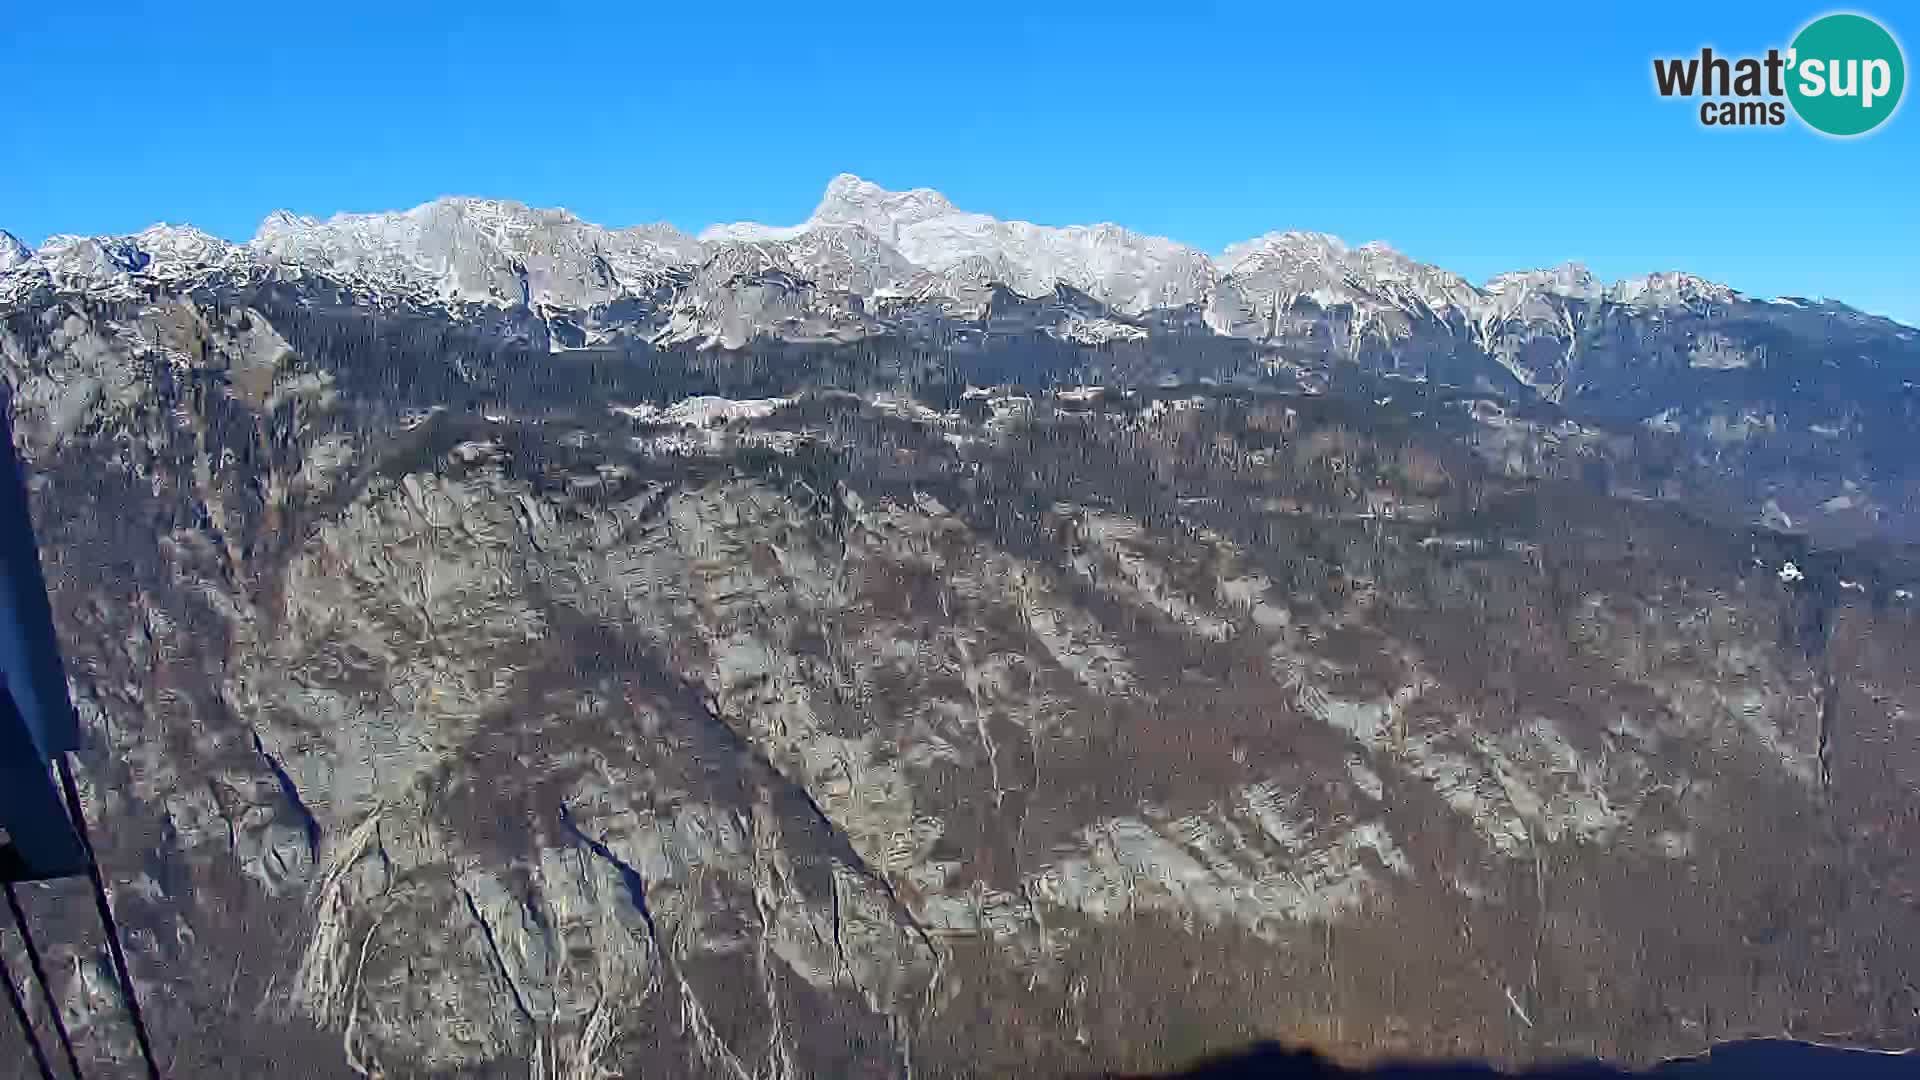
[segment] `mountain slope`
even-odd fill
[[[173,1075],[519,1076],[993,1075],[1168,1068],[1264,1035],[1302,1039],[1354,1060],[1385,1053],[1647,1060],[1745,1033],[1915,1043],[1920,821],[1913,808],[1920,519],[1916,331],[1833,304],[1756,300],[1682,273],[1604,284],[1576,266],[1504,275],[1481,286],[1378,245],[1282,231],[1209,255],[1122,229],[1005,222],[841,176],[800,226],[602,229],[564,212],[471,198],[323,221],[275,214],[246,245],[163,224],[132,236],[0,242],[0,358],[72,681],[87,729],[86,790],[142,992]],[[136,1060],[78,891],[63,883],[31,895],[61,1004],[95,1074]]]
[[[530,323],[334,295],[313,279],[268,277],[138,298],[44,293],[8,311],[0,338],[64,647],[89,734],[88,790],[146,1002],[176,1075],[249,1075],[296,1052],[309,1075],[884,1075],[1163,1068],[1266,1034],[1304,1038],[1343,1055],[1474,1052],[1517,1061],[1593,1053],[1641,1061],[1735,1034],[1787,1031],[1910,1046],[1920,825],[1911,812],[1917,562],[1901,550],[1836,553],[1598,492],[1560,464],[1597,436],[1484,396],[1387,379],[1360,393],[1154,387],[1165,374],[1267,371],[1259,342],[1164,332],[1088,345],[1039,331],[1054,310],[1122,317],[1086,295],[995,296],[997,317],[933,350],[911,334],[714,351],[628,339],[554,353]],[[71,888],[32,897],[73,1024],[102,1068],[133,1053]],[[736,238],[743,279],[791,272]]]

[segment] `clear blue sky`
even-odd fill
[[[1689,104],[1654,97],[1651,57],[1783,46],[1820,4],[1660,2],[1504,5],[1327,3],[961,4],[647,3],[126,3],[122,1],[12,5],[0,36],[0,224],[35,244],[48,233],[132,231],[156,220],[189,222],[239,240],[277,206],[309,214],[406,207],[442,194],[480,194],[566,207],[603,224],[803,219],[832,174],[850,170],[890,187],[937,186],[966,208],[1054,224],[1106,220],[1213,249],[1272,228],[1309,228],[1391,245],[1479,280],[1496,271],[1581,259],[1608,277],[1681,267],[1759,294],[1827,295],[1920,324],[1920,108],[1910,103],[1873,137],[1836,142],[1802,129],[1704,131]],[[1909,46],[1920,39],[1920,9],[1869,5]]]

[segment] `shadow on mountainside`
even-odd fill
[[[1756,1040],[1723,1044],[1701,1057],[1670,1061],[1640,1072],[1597,1063],[1567,1063],[1509,1072],[1485,1064],[1469,1062],[1388,1063],[1371,1068],[1346,1068],[1330,1062],[1314,1052],[1269,1041],[1206,1060],[1183,1072],[1164,1074],[1163,1080],[1238,1080],[1242,1078],[1275,1078],[1279,1080],[1449,1080],[1475,1078],[1525,1077],[1540,1080],[1585,1080],[1603,1078],[1656,1077],[1665,1080],[1777,1080],[1814,1076],[1844,1080],[1876,1080],[1913,1076],[1919,1070],[1912,1054],[1901,1055],[1838,1049],[1782,1040]]]

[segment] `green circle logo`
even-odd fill
[[[1813,129],[1829,135],[1845,137],[1863,134],[1882,124],[1896,110],[1904,90],[1904,57],[1899,45],[1890,33],[1876,21],[1861,15],[1846,13],[1823,16],[1804,27],[1794,39],[1789,52],[1788,97],[1796,114]]]

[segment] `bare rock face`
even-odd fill
[[[1380,398],[1155,386],[1203,363],[1151,337],[959,336],[936,357],[911,341],[724,352],[627,346],[564,353],[426,311],[351,308],[275,285],[140,299],[61,293],[8,309],[0,340],[71,680],[88,727],[87,792],[144,1001],[173,1075],[259,1075],[297,1061],[306,1076],[957,1075],[1165,1068],[1265,1035],[1303,1039],[1345,1056],[1475,1053],[1513,1061],[1596,1054],[1641,1061],[1742,1034],[1832,1033],[1887,1046],[1914,1041],[1919,827],[1911,812],[1915,561],[1901,551],[1822,551],[1581,486],[1577,466],[1618,451],[1603,434],[1404,384]],[[61,1007],[103,1075],[136,1059],[76,890],[34,889]],[[809,288],[783,248],[734,236],[696,270],[692,295]],[[938,205],[880,200],[891,221],[938,220]]]

